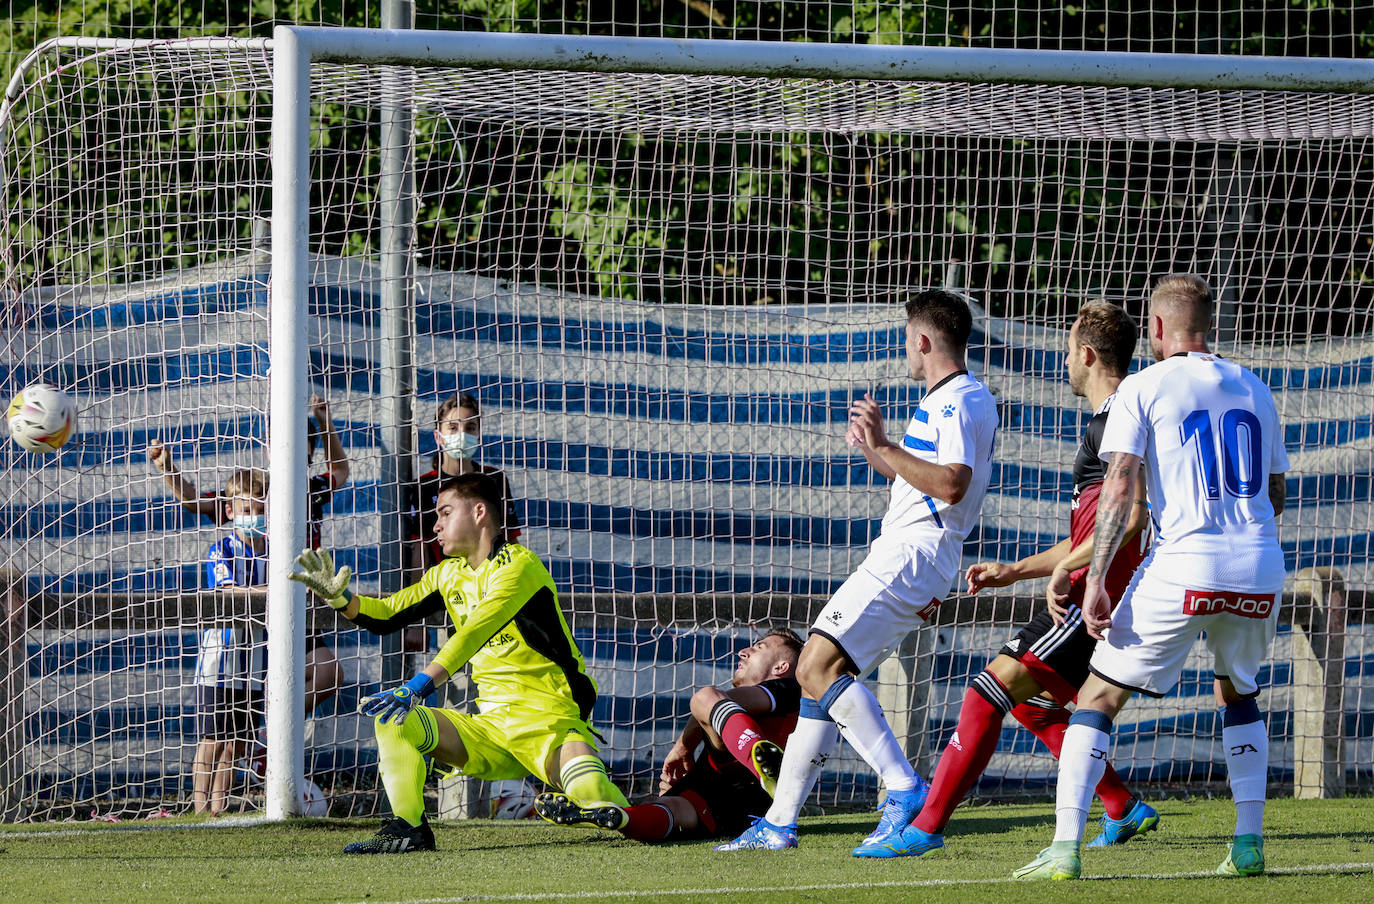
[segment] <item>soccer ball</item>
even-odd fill
[[[16,443],[27,451],[38,453],[55,452],[68,441],[75,431],[77,415],[75,406],[70,397],[54,386],[43,383],[35,383],[23,389],[12,401],[7,412],[7,422],[11,435]]]
[[[489,798],[491,819],[530,819],[534,814],[535,795],[532,788],[524,781],[499,781],[492,784]]]
[[[303,780],[300,791],[303,816],[309,817],[326,817],[329,813],[329,802],[321,788],[309,778]]]

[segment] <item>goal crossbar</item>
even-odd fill
[[[466,66],[477,68],[720,75],[777,78],[959,81],[977,83],[1070,85],[1217,90],[1282,90],[1339,93],[1374,93],[1374,60],[1129,52],[1030,50],[991,48],[711,40],[278,26],[273,37],[289,43],[289,51],[316,62]]]

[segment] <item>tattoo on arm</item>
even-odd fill
[[[1139,467],[1139,459],[1117,452],[1110,461],[1104,483],[1126,481],[1126,492],[1110,494],[1104,498],[1100,498],[1094,533],[1094,545],[1089,574],[1095,578],[1105,574],[1123,538],[1132,509],[1135,504],[1133,480]]]

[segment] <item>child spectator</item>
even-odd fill
[[[320,548],[324,510],[335,492],[347,483],[350,473],[349,464],[329,413],[328,403],[318,395],[312,397],[307,433],[308,444],[307,461],[311,461],[318,446],[324,446],[326,470],[309,478],[308,544],[313,548]],[[191,513],[210,519],[217,527],[227,523],[227,507],[216,491],[198,492],[196,485],[181,473],[172,459],[170,450],[155,438],[149,441],[147,456],[162,474],[176,499]],[[305,689],[305,713],[307,717],[336,694],[343,679],[342,669],[333,651],[318,631],[308,629],[306,643]]]
[[[244,469],[234,473],[224,491],[224,520],[233,524],[233,532],[216,541],[208,550],[206,562],[206,589],[214,592],[215,625],[201,630],[196,664],[197,732],[199,738],[193,768],[193,802],[195,813],[221,814],[227,803],[235,761],[245,755],[257,732],[257,722],[262,710],[266,652],[264,627],[252,618],[253,604],[264,601],[267,578],[266,557],[266,505],[268,478],[264,472]]]

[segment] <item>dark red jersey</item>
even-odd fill
[[[1099,457],[1099,450],[1113,396],[1106,400],[1091,419],[1080,443],[1073,467],[1074,484],[1070,520],[1070,543],[1075,547],[1094,532],[1097,505],[1106,470],[1106,462]],[[1107,573],[1104,588],[1113,602],[1119,601],[1134,572],[1148,552],[1149,532],[1147,528],[1128,540],[1116,554]],[[1077,586],[1087,575],[1088,565],[1071,572],[1071,582]]]

